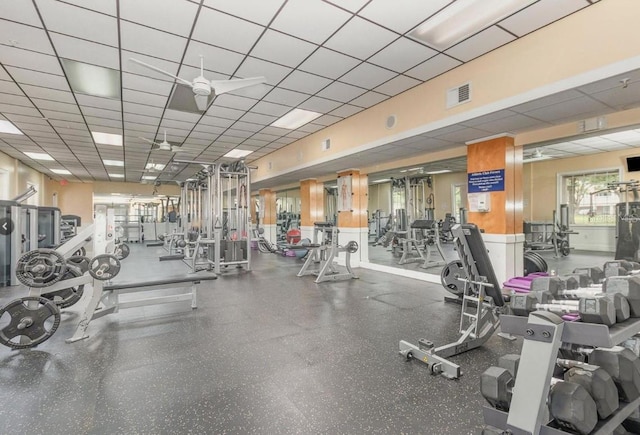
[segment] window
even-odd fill
[[[452,184],[452,202],[453,206],[452,213],[458,223],[462,223],[461,208],[467,208],[467,186],[466,182],[461,184]]]
[[[617,191],[607,189],[609,183],[620,181],[620,170],[615,169],[603,171],[560,175],[560,203],[569,205],[569,225],[616,225],[616,204],[622,201]]]

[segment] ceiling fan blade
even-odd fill
[[[207,95],[201,95],[195,94],[195,100],[197,108],[202,111],[206,111],[207,109],[209,100]]]
[[[178,147],[172,147],[171,151],[174,153],[183,152],[187,152],[187,150],[184,150]]]
[[[182,83],[187,85],[191,87],[193,87],[192,83],[186,80],[181,78],[161,69],[141,61],[133,58],[130,58],[130,62],[131,61],[147,68],[151,69],[155,71],[173,78]]]
[[[138,138],[154,145],[159,145],[159,143],[153,141],[143,137],[138,137]]]
[[[211,81],[211,85],[216,95],[219,95],[224,93],[233,91],[239,89],[267,82],[265,77],[254,77],[252,78],[229,80],[225,80]]]

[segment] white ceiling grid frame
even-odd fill
[[[260,58],[264,60],[268,59],[272,62],[290,67],[296,67],[316,49],[317,45],[299,39],[273,30],[267,30],[255,45],[250,53],[253,57]]]
[[[540,0],[522,11],[514,14],[501,21],[499,25],[510,32],[520,37],[561,18],[589,5],[588,0],[565,0],[561,1],[553,0]]]
[[[256,42],[263,31],[265,27],[204,7],[201,10],[193,32],[192,39],[223,48],[241,53],[247,53]]]
[[[492,26],[461,42],[445,51],[446,54],[462,61],[467,62],[477,57],[503,45],[514,40],[516,37],[497,26]]]
[[[121,35],[121,43],[122,49],[144,54],[150,56],[175,62],[179,62],[186,47],[187,39],[182,37],[170,34],[125,21],[121,21],[120,29]],[[154,78],[161,75],[150,70],[143,69],[144,67],[137,65],[136,70],[140,72],[144,71]]]
[[[359,15],[401,34],[405,34],[424,21],[452,2],[452,0],[432,0],[426,1],[404,0],[396,0],[392,1],[384,0],[371,0],[359,13]],[[408,12],[401,14],[396,13],[399,9]]]
[[[320,0],[288,0],[284,7],[276,17],[271,26],[272,28],[288,34],[316,44],[321,44],[353,16],[351,14]],[[301,17],[309,17],[312,19],[301,19]]]
[[[0,42],[11,44],[11,41],[15,41],[14,46],[17,48],[46,54],[53,55],[54,53],[46,33],[43,29],[0,19]],[[1,14],[0,18],[3,18]]]
[[[378,51],[396,39],[398,35],[382,27],[356,16],[347,23],[328,40],[325,42],[324,46],[337,51],[362,60],[365,60]]]
[[[368,59],[367,61],[371,63],[399,73],[401,73],[438,54],[438,52],[432,49],[407,38],[403,37],[398,39]]]
[[[66,4],[59,1],[51,0],[36,0],[35,2],[48,31],[62,34],[118,48],[117,21],[115,17],[110,16],[82,8]]]

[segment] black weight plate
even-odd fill
[[[446,290],[456,295],[462,295],[464,291],[464,282],[459,280],[459,278],[465,278],[466,274],[463,268],[462,262],[458,260],[449,263],[441,270],[441,283]]]
[[[42,297],[46,298],[54,302],[59,308],[66,308],[72,306],[80,300],[83,294],[84,289],[84,285],[80,285],[76,287],[70,287],[42,294]],[[82,276],[83,274],[80,268],[71,264],[67,264],[67,270],[64,275],[61,282],[68,279]]]
[[[19,281],[26,286],[38,288],[49,286],[62,279],[67,266],[64,257],[56,251],[51,249],[38,249],[27,252],[20,257],[16,265],[16,276]]]
[[[0,343],[14,349],[24,349],[34,347],[50,338],[59,326],[61,317],[58,307],[52,302],[45,298],[39,297],[23,297],[23,298],[15,300],[0,308]]]
[[[91,260],[87,257],[85,256],[78,256],[74,255],[74,256],[67,258],[67,264],[71,264],[76,266],[80,268],[80,269],[83,274],[88,271],[89,267],[89,264]]]
[[[533,256],[535,257],[539,267],[539,272],[547,272],[548,270],[548,265],[545,259],[540,254],[533,252]]]
[[[121,266],[120,261],[115,256],[108,254],[102,254],[93,258],[90,263],[89,272],[92,277],[99,280],[109,280],[115,277],[119,273]]]
[[[524,268],[524,276],[526,276],[537,271],[538,266],[529,252],[525,252],[524,256],[524,260],[523,264]]]

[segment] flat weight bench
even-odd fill
[[[65,341],[69,343],[88,338],[87,329],[91,321],[109,314],[117,312],[121,309],[185,301],[191,301],[191,309],[197,309],[197,286],[204,281],[211,281],[217,279],[217,275],[193,275],[191,276],[179,277],[143,282],[131,282],[103,285],[98,281],[94,287],[90,300],[83,313],[73,336]],[[179,289],[191,288],[188,292],[171,295],[142,298],[128,301],[119,301],[119,295],[165,289]]]

